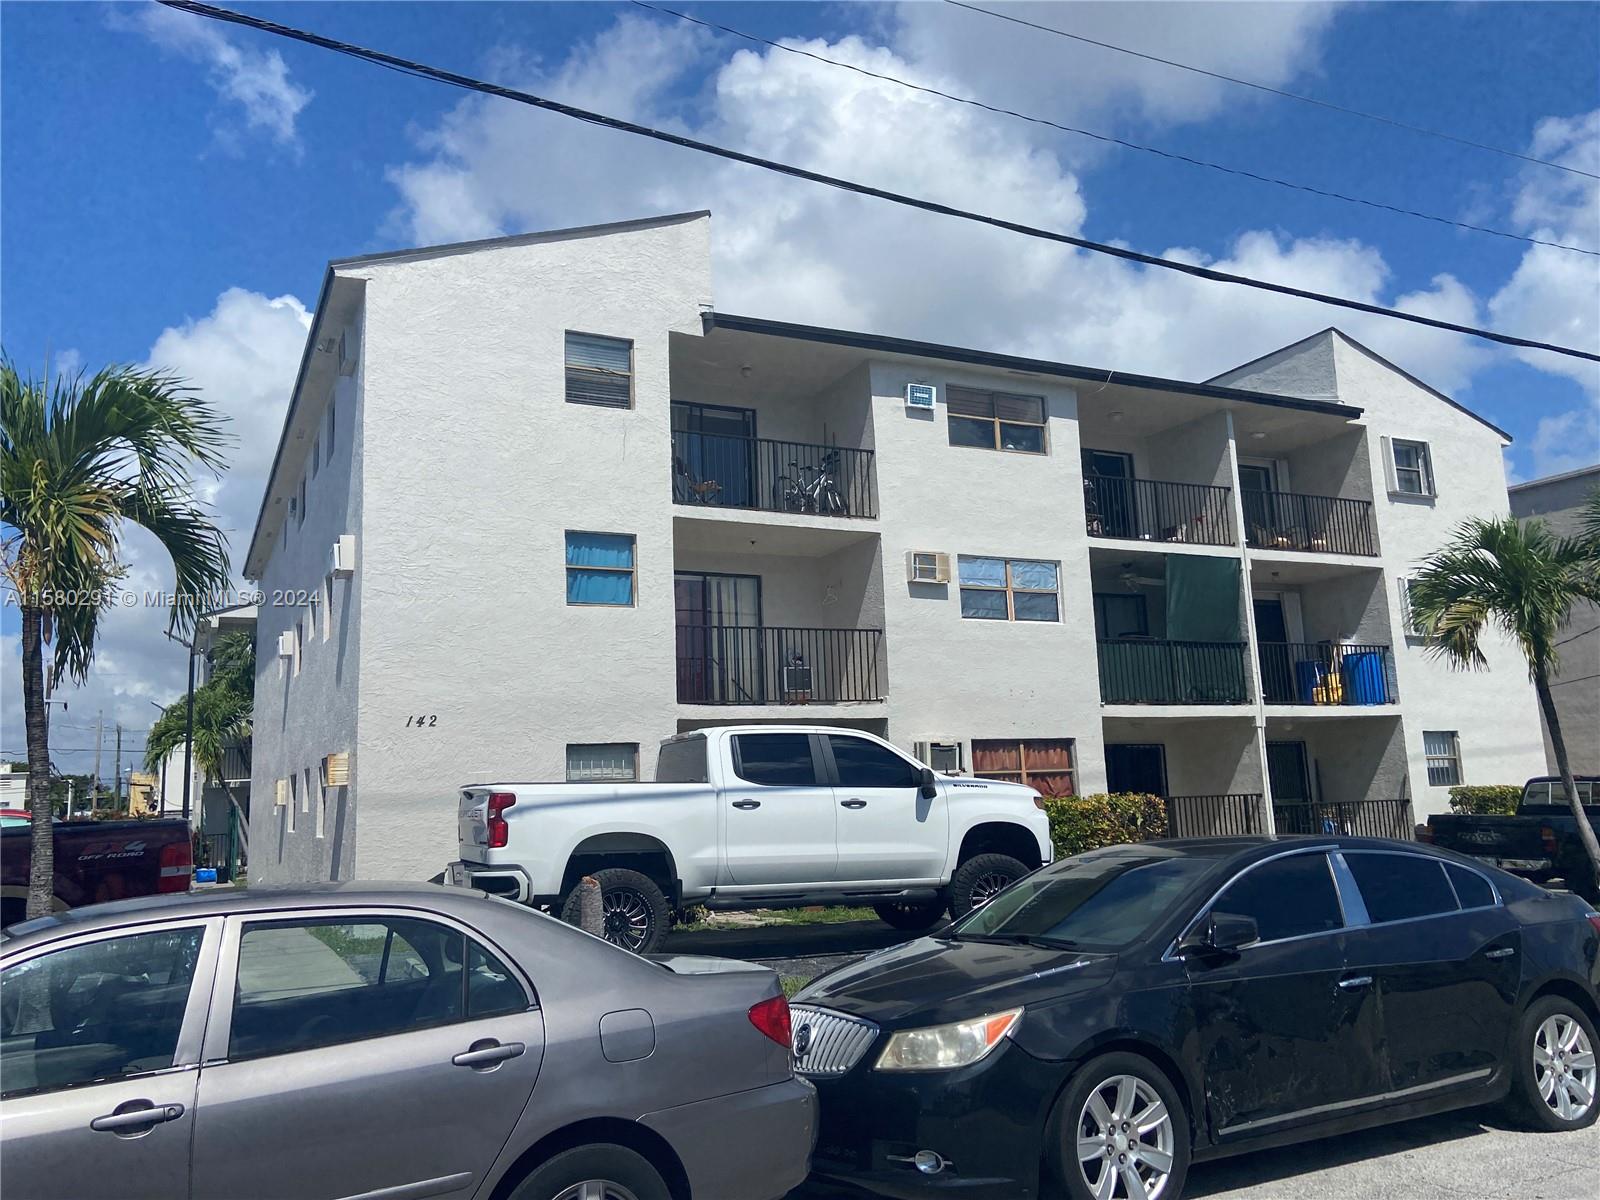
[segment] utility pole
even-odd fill
[[[93,787],[90,800],[90,809],[92,813],[97,807],[100,788],[101,750],[103,731],[103,710],[97,710],[95,764],[94,768]]]
[[[121,808],[122,782],[121,768],[122,756],[122,729],[119,722],[115,727],[116,745],[115,770],[113,805],[113,810]]]

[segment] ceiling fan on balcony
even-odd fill
[[[1141,586],[1152,587],[1163,586],[1166,581],[1162,578],[1152,577],[1139,574],[1135,568],[1135,563],[1131,560],[1120,563],[1122,571],[1118,578],[1123,587],[1130,591],[1137,591]]]

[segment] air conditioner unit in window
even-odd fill
[[[936,584],[948,583],[950,579],[950,559],[948,554],[940,552],[918,551],[909,551],[907,558],[907,577],[909,582]]]
[[[340,536],[333,545],[330,557],[329,573],[337,575],[349,575],[355,572],[355,535],[346,534]]]
[[[277,645],[277,655],[282,658],[292,658],[294,654],[294,636],[292,631],[285,631],[279,634]]]
[[[909,409],[934,410],[936,397],[936,386],[928,383],[907,383],[905,397],[905,406]]]
[[[959,774],[963,772],[962,747],[958,741],[920,741],[915,744],[915,756],[922,762],[937,772],[944,774]]]
[[[323,764],[323,787],[347,787],[349,783],[349,752],[337,752],[324,757]]]
[[[341,332],[338,343],[338,373],[343,376],[351,376],[355,373],[359,349],[359,344],[353,327],[348,327]]]

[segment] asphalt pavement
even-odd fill
[[[1401,1123],[1361,1133],[1260,1152],[1192,1168],[1184,1200],[1593,1200],[1600,1195],[1600,1126],[1569,1134],[1533,1134],[1512,1128],[1492,1110],[1475,1110]],[[867,1193],[809,1184],[790,1194],[787,1200],[865,1200]]]

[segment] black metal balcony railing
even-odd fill
[[[1274,805],[1274,822],[1279,835],[1337,835],[1378,837],[1411,841],[1415,836],[1415,823],[1409,799],[1373,799],[1371,800],[1302,802]]]
[[[1263,643],[1259,647],[1263,697],[1268,704],[1367,706],[1393,704],[1398,700],[1390,646],[1323,643]]]
[[[1371,502],[1363,500],[1288,493],[1244,490],[1241,494],[1247,544],[1252,548],[1283,549],[1312,552],[1370,556],[1377,554]]]
[[[1089,536],[1216,545],[1234,545],[1234,536],[1229,488],[1219,486],[1103,476],[1087,474],[1084,482],[1087,531]]]
[[[1165,798],[1168,836],[1178,838],[1254,835],[1262,833],[1262,797],[1260,793],[1175,796]]]
[[[1246,644],[1166,641],[1135,639],[1099,640],[1098,654],[1102,703],[1113,704],[1237,704],[1249,701],[1245,667]]]
[[[692,432],[672,432],[673,496],[675,503],[842,517],[876,517],[872,450]]]
[[[677,698],[682,703],[728,705],[764,705],[874,701],[885,699],[879,666],[882,630],[678,624],[677,629]]]

